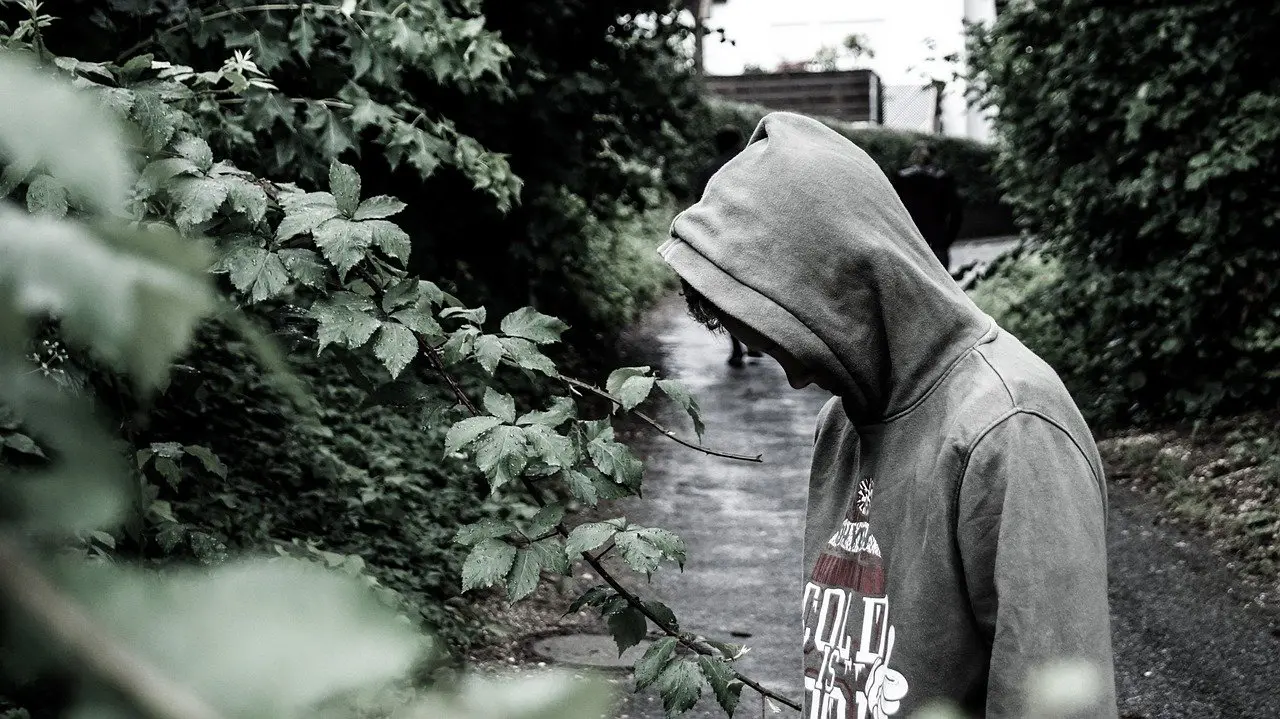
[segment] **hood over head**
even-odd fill
[[[806,365],[833,377],[847,414],[856,424],[872,424],[894,418],[920,400],[964,351],[995,326],[969,299],[933,255],[884,173],[862,149],[820,122],[797,114],[777,112],[765,116],[742,151],[712,177],[701,200],[674,218],[670,238],[658,251],[677,273],[718,308],[761,333]]]

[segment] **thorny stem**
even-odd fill
[[[750,462],[762,462],[762,455],[744,455],[716,450],[684,440],[649,416],[636,410],[631,410],[633,414],[672,440],[684,446],[709,455]],[[569,377],[559,376],[558,379],[573,387],[587,391],[621,406],[621,402],[606,392],[590,384]]]
[[[104,631],[87,615],[33,567],[12,537],[0,534],[0,597],[32,619],[93,676],[119,691],[147,716],[153,719],[223,719],[223,715],[189,690],[173,682],[154,666],[131,652]]]
[[[587,552],[581,553],[582,558],[608,585],[646,618],[666,634],[674,638],[682,645],[699,654],[716,657],[720,652],[693,640],[667,624],[648,609],[639,597],[624,586],[604,567],[600,560],[616,545],[612,545],[596,557]],[[443,366],[443,362],[436,351],[421,340],[420,345],[425,349],[434,369],[443,376],[458,400],[474,415],[480,414],[470,399]],[[770,690],[730,666],[736,679],[760,694],[797,711],[803,711],[799,703]],[[749,461],[761,461],[759,455],[752,457],[718,452],[681,440],[650,418],[636,413],[664,434],[685,446],[714,455]],[[547,503],[539,487],[527,477],[522,477],[522,483],[539,507],[545,507]],[[569,384],[613,400],[611,396],[589,384],[561,376]],[[559,523],[554,530],[559,535],[566,538],[571,534],[563,523]]]

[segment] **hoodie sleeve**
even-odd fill
[[[1027,717],[1026,681],[1032,670],[1057,661],[1085,660],[1098,669],[1098,703],[1081,717],[1114,719],[1117,714],[1115,695],[1108,605],[1104,489],[1088,459],[1066,430],[1039,415],[1018,411],[1004,418],[975,442],[962,477],[957,506],[957,537],[972,609],[981,632],[991,648],[986,714],[990,718]]]

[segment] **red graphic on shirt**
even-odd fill
[[[889,666],[896,634],[890,622],[882,559],[878,543],[870,530],[869,513],[874,484],[871,478],[861,480],[855,501],[820,555],[805,590],[803,603],[806,707],[805,719],[885,719],[896,714],[908,690],[906,678]]]

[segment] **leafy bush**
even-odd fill
[[[676,22],[675,0],[613,0],[592,2],[522,3],[495,1],[361,2],[349,12],[329,4],[181,1],[101,3],[70,0],[44,38],[52,52],[99,62],[143,52],[160,52],[166,61],[207,72],[228,64],[234,83],[273,82],[281,93],[248,92],[234,98],[210,93],[190,104],[217,154],[258,175],[313,184],[324,180],[330,161],[340,158],[357,168],[370,192],[415,198],[399,217],[414,243],[410,271],[435,278],[445,287],[470,286],[497,314],[532,302],[568,321],[587,340],[618,331],[642,304],[661,261],[651,252],[635,257],[637,273],[608,273],[613,257],[590,254],[613,246],[600,237],[633,232],[634,216],[664,206],[666,157],[683,155],[685,124],[699,98],[679,43],[688,31]]]
[[[1096,0],[1055,3],[1011,3],[988,31],[976,30],[970,48],[987,102],[998,109],[997,126],[1002,142],[996,170],[1019,219],[1061,262],[1063,279],[1046,300],[1062,325],[1079,331],[1087,351],[1074,354],[1059,368],[1093,420],[1110,424],[1205,416],[1276,404],[1280,381],[1280,247],[1274,240],[1280,212],[1280,165],[1270,160],[1280,148],[1280,85],[1251,81],[1254,76],[1273,77],[1280,66],[1274,48],[1280,18],[1262,6],[1242,0],[1206,5],[1139,3],[1120,7]]]
[[[629,590],[600,560],[615,548],[630,570],[647,577],[664,564],[684,565],[685,544],[663,528],[636,526],[623,517],[569,527],[564,497],[587,505],[640,493],[644,466],[614,434],[613,420],[657,393],[668,397],[703,431],[696,401],[683,386],[638,366],[612,371],[602,388],[565,376],[542,348],[559,343],[565,323],[526,306],[491,322],[486,307],[472,307],[406,268],[412,241],[392,218],[408,207],[392,195],[370,195],[354,166],[330,161],[325,191],[260,177],[218,157],[204,137],[199,109],[209,97],[278,94],[249,64],[239,55],[216,72],[198,73],[147,56],[97,64],[49,54],[41,33],[53,21],[31,2],[0,59],[0,93],[16,101],[0,111],[0,144],[9,192],[27,207],[0,200],[0,348],[1,458],[0,599],[6,602],[3,673],[55,674],[73,685],[61,694],[72,713],[143,713],[162,717],[295,716],[361,687],[384,684],[425,662],[439,661],[391,608],[378,606],[367,587],[384,588],[362,559],[310,543],[317,536],[377,557],[376,575],[412,586],[431,552],[396,557],[408,541],[434,541],[441,528],[430,513],[471,502],[450,518],[454,542],[470,548],[461,568],[461,592],[500,586],[512,602],[530,595],[547,575],[565,577],[580,558],[603,580],[573,605],[599,608],[622,651],[641,642],[652,625],[667,637],[641,660],[637,688],[656,687],[670,715],[688,710],[707,684],[730,714],[744,686],[777,697],[732,667],[745,650],[683,630],[669,607]],[[442,716],[599,716],[603,694],[558,680],[515,706],[503,692],[426,697],[419,710]],[[443,447],[442,460],[392,454],[412,415],[361,412],[369,405],[408,405]],[[103,553],[124,537],[153,555],[182,551],[209,568],[154,571]],[[490,513],[472,490],[430,508],[438,465],[486,479]],[[109,370],[85,383],[52,381],[63,341]],[[269,536],[278,548],[361,578],[354,583],[302,561],[231,557]],[[215,316],[235,327],[246,347],[208,326],[181,376],[173,373],[201,322]],[[672,440],[718,456],[760,461],[699,446],[639,415]],[[232,466],[206,443],[219,443],[240,461],[274,461],[272,466]],[[236,357],[249,348],[269,373],[257,377]],[[540,385],[534,400],[504,392],[507,383]],[[258,421],[217,425],[225,408]],[[144,411],[158,404],[165,423],[146,423]],[[343,388],[332,372],[345,372],[361,391]],[[183,508],[211,526],[195,528],[184,522]],[[403,610],[398,593],[382,591],[383,600]],[[537,514],[520,511],[525,496],[539,504]],[[87,402],[113,419],[99,424]],[[271,395],[287,397],[299,411],[281,406]],[[502,188],[483,187],[500,204]]]
[[[973,221],[983,215],[994,215],[983,223],[983,235],[1013,234],[1012,221],[1002,203],[1000,186],[992,166],[995,157],[994,148],[971,140],[883,128],[858,127],[836,120],[819,118],[826,124],[861,147],[890,175],[909,164],[909,158],[916,144],[927,139],[933,146],[938,164],[953,174]],[[678,188],[686,198],[690,192],[688,184],[705,162],[716,155],[713,140],[716,131],[725,126],[737,127],[746,139],[769,110],[760,106],[714,99],[708,100],[692,129],[690,150],[682,160],[683,183]]]
[[[169,442],[207,447],[225,467],[220,474],[207,472],[199,462],[183,462],[174,478],[145,467],[175,523],[158,532],[136,532],[130,549],[163,560],[206,560],[204,547],[220,545],[233,552],[251,551],[278,544],[291,550],[309,547],[336,555],[335,563],[354,557],[374,577],[407,600],[407,605],[450,648],[462,652],[477,634],[477,623],[462,608],[448,602],[460,585],[462,557],[451,541],[460,526],[492,514],[483,508],[483,477],[466,463],[440,456],[445,430],[428,418],[420,404],[445,401],[447,390],[405,371],[413,379],[398,386],[406,395],[389,404],[379,400],[359,378],[376,374],[374,365],[363,357],[340,361],[331,354],[299,368],[299,375],[312,390],[307,403],[298,407],[255,364],[246,344],[224,325],[208,324],[200,331],[165,392],[145,413],[146,425],[134,433],[133,443],[142,448]]]

